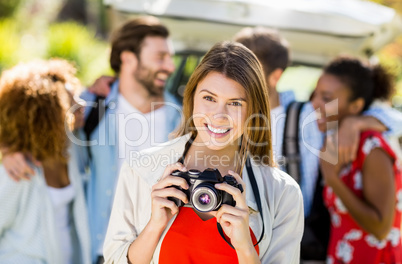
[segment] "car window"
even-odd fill
[[[195,52],[193,53],[180,53],[175,55],[173,59],[176,67],[176,70],[169,79],[166,87],[167,91],[174,95],[181,103],[182,101],[185,87],[190,77],[194,70],[201,60],[203,56],[203,54],[199,52]]]

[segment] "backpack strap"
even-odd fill
[[[105,103],[105,97],[101,96],[97,96],[95,101],[94,103],[94,107],[92,107],[90,113],[89,113],[84,125],[83,129],[86,136],[86,140],[89,141],[92,133],[99,124],[105,114],[105,113],[108,108],[106,104]],[[92,157],[90,151],[89,145],[88,143],[87,148],[88,153],[90,160]]]
[[[287,173],[293,177],[300,184],[301,174],[301,161],[299,143],[299,123],[301,110],[305,102],[299,102],[295,101],[290,103],[287,109],[284,131],[284,135],[282,149],[282,154],[285,158],[286,166]]]

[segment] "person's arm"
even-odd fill
[[[375,104],[362,114],[362,116],[354,116],[345,118],[339,129],[339,157],[341,164],[345,164],[354,160],[356,157],[360,133],[367,130],[372,130],[380,132],[386,132],[387,136],[397,137],[402,136],[402,113],[385,104]]]
[[[385,131],[387,136],[399,137],[402,136],[402,113],[399,111],[393,108],[388,104],[375,101],[368,110],[363,113],[364,116],[371,116],[377,120],[386,127]],[[377,129],[372,129],[375,130]],[[380,131],[382,130],[377,130]]]
[[[116,78],[109,76],[102,75],[102,76],[95,80],[95,81],[92,85],[88,87],[88,91],[96,95],[105,97],[109,94],[111,89],[110,86],[116,79]]]
[[[347,116],[342,122],[339,128],[338,133],[338,140],[339,162],[341,164],[346,164],[356,159],[357,152],[360,139],[361,132],[368,130],[372,130],[380,132],[383,132],[387,130],[387,127],[380,121],[376,118],[372,116]]]
[[[268,249],[261,259],[261,263],[268,264],[274,263],[295,264],[300,262],[300,243],[302,238],[304,227],[304,215],[302,194],[298,186],[295,182],[294,184],[287,184],[280,190],[278,190],[276,197],[278,201],[275,204],[275,208],[269,209],[274,215],[274,220],[271,239]],[[267,218],[270,216],[263,216],[267,227]],[[269,194],[266,198],[270,197]]]
[[[394,215],[395,199],[395,191],[393,166],[391,158],[383,149],[375,148],[369,153],[364,162],[362,173],[363,187],[363,199],[356,196],[343,182],[339,177],[339,167],[331,164],[324,160],[321,160],[321,168],[326,184],[332,188],[334,192],[342,202],[352,217],[363,229],[372,234],[378,239],[381,240],[385,238],[389,232],[391,228]]]
[[[6,150],[8,149],[2,148],[0,150],[2,155],[2,159],[1,161],[8,176],[12,179],[17,182],[21,180],[29,180],[34,175],[34,171],[27,159],[26,155],[20,152],[11,153]],[[32,158],[29,159],[34,165],[40,166],[40,162],[39,162]]]
[[[182,200],[187,203],[187,198],[183,192],[173,187],[168,187],[175,185],[186,189],[188,186],[185,180],[179,177],[170,176],[171,172],[178,169],[186,170],[180,162],[167,167],[160,181],[153,186],[151,191],[146,183],[132,171],[128,164],[124,163],[120,174],[113,206],[105,241],[104,246],[104,255],[106,263],[150,263],[154,252],[163,231],[172,217],[178,213],[178,208],[173,201],[168,200],[167,197],[175,197]],[[139,230],[143,224],[144,215],[150,214],[150,218],[141,232]]]

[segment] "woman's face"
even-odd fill
[[[317,121],[320,131],[324,132],[328,130],[336,128],[343,118],[351,114],[350,108],[353,103],[349,99],[351,95],[349,89],[344,83],[340,81],[338,77],[334,75],[324,73],[319,79],[316,86],[312,100],[313,107],[316,109],[317,117]]]
[[[193,121],[197,131],[197,135],[195,142],[203,144],[211,149],[217,150],[234,145],[243,133],[244,126],[246,121],[247,107],[246,93],[244,87],[235,81],[226,77],[222,73],[211,72],[198,84],[194,96]]]

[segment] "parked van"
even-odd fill
[[[319,69],[334,57],[340,54],[347,54],[370,59],[374,53],[390,42],[402,33],[402,19],[393,9],[371,2],[363,0],[103,0],[109,8],[109,13],[112,29],[118,26],[128,18],[146,14],[157,16],[169,28],[176,52],[177,71],[171,79],[168,89],[180,97],[188,78],[204,53],[214,44],[219,41],[231,39],[241,28],[248,26],[264,26],[276,28],[289,41],[291,48],[291,57],[293,66],[288,69],[278,85],[278,90],[293,89],[296,93],[296,98],[303,100],[307,99],[316,79],[320,73]],[[298,67],[299,65],[311,67]]]

